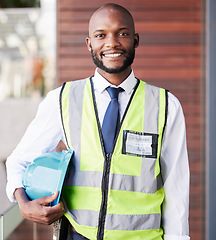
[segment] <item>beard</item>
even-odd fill
[[[115,68],[109,68],[104,65],[102,59],[101,61],[91,47],[91,54],[94,64],[99,68],[107,73],[111,74],[115,74],[120,73],[128,68],[133,63],[135,55],[135,48],[133,48],[129,51],[127,52],[126,57],[126,58],[123,63],[122,66]],[[125,50],[124,53],[126,52]]]

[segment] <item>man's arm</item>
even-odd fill
[[[60,88],[49,93],[45,99],[40,105],[36,117],[29,126],[21,141],[6,162],[7,170],[7,194],[10,200],[18,202],[22,216],[32,221],[40,223],[49,224],[58,219],[64,214],[63,206],[60,204],[52,207],[48,204],[58,197],[58,192],[57,192],[50,196],[44,197],[31,201],[28,198],[24,190],[22,180],[23,180],[23,176],[27,167],[35,158],[44,153],[54,151],[59,141],[63,139],[63,133],[60,114],[59,99]]]
[[[161,170],[164,183],[165,200],[163,205],[163,209],[162,222],[164,230],[164,240],[189,240],[189,227],[188,223],[189,205],[189,170],[187,149],[186,140],[186,135],[185,122],[183,112],[181,106],[179,102],[173,95],[169,93],[168,115],[166,129],[164,135],[162,147],[161,152]]]
[[[10,201],[17,201],[14,197],[14,193],[15,189],[23,187],[22,180],[23,180],[23,176],[28,165],[32,163],[33,160],[43,153],[50,152],[54,151],[59,142],[59,141],[63,139],[63,131],[61,123],[60,109],[59,102],[59,98],[60,88],[50,92],[47,96],[39,106],[35,119],[32,121],[22,139],[16,148],[13,152],[8,158],[6,162],[7,172],[7,194]]]
[[[38,223],[49,225],[55,221],[61,218],[64,213],[64,208],[62,202],[57,205],[53,206],[49,206],[49,204],[55,200],[58,196],[58,191],[57,191],[53,194],[49,196],[30,201],[27,196],[24,189],[23,188],[19,188],[15,190],[14,194],[19,206],[21,214],[23,217],[31,221]]]

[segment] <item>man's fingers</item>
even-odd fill
[[[59,212],[60,214],[65,212],[63,205],[60,203],[56,205],[51,207],[47,207],[49,208],[49,214],[54,214],[55,212],[58,216]]]
[[[61,203],[60,203],[56,205],[51,207],[47,206],[44,206],[45,209],[43,210],[45,210],[47,215],[46,215],[48,222],[49,220],[48,224],[52,223],[53,222],[62,217],[65,211],[64,208]]]
[[[50,206],[50,203],[54,201],[58,196],[59,192],[57,191],[53,194],[49,196],[45,197],[44,197],[30,201],[29,200],[23,188],[20,188],[16,190],[16,198],[19,204],[20,210],[22,216],[31,221],[44,224],[50,224],[60,218],[61,218],[64,213],[64,209],[61,203],[58,204],[54,206]]]
[[[41,205],[47,206],[48,205],[55,200],[58,196],[59,192],[57,191],[51,195],[45,197],[41,197],[40,199]]]
[[[48,205],[55,200],[58,196],[58,191],[55,192],[55,193],[49,196],[40,198],[40,204],[41,208],[40,213],[41,217],[40,218],[40,222],[44,224],[49,225],[55,221],[61,218],[63,215],[65,211],[62,203],[56,204],[58,205],[50,206]]]

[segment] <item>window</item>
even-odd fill
[[[0,3],[0,81],[0,101],[9,98],[14,98],[42,96],[55,86],[56,76],[56,40],[56,5],[55,0],[51,1],[41,0],[1,0]]]

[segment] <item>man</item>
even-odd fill
[[[86,40],[87,46],[92,55],[93,60],[97,68],[93,77],[79,81],[69,82],[62,87],[50,92],[39,108],[36,118],[29,127],[21,142],[7,161],[8,181],[7,190],[9,198],[13,201],[17,200],[22,215],[29,220],[46,224],[50,224],[61,217],[64,213],[73,227],[72,235],[74,239],[108,239],[183,240],[188,240],[188,215],[189,175],[184,118],[179,101],[170,93],[164,90],[145,83],[135,78],[131,66],[133,62],[135,51],[139,44],[139,35],[135,32],[133,19],[130,13],[124,8],[115,4],[106,4],[94,12],[89,23],[89,36]],[[72,160],[72,168],[67,177],[63,192],[64,209],[61,204],[51,207],[47,205],[58,197],[58,191],[50,196],[29,201],[22,186],[22,176],[28,164],[41,153],[53,151],[60,140],[76,152]],[[113,118],[111,124],[115,130],[115,137],[109,127],[109,117]],[[110,91],[117,92],[117,96],[113,97]],[[115,110],[117,114],[109,113],[110,109]],[[118,117],[121,122],[114,124]]]

